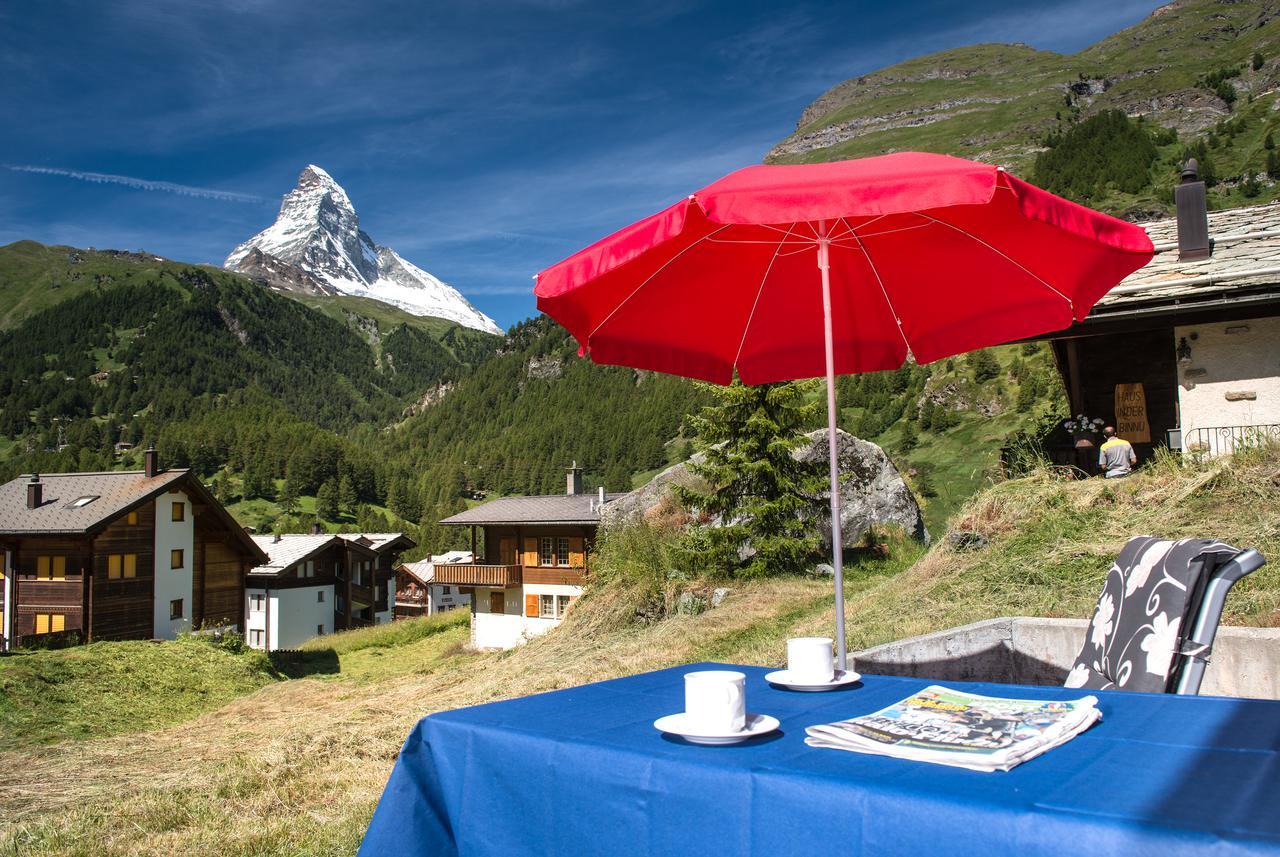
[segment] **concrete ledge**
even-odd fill
[[[1083,644],[1088,620],[1027,617],[1000,617],[925,635],[899,640],[851,654],[856,669],[865,673],[931,678],[946,681],[964,680],[1039,685],[1061,685]],[[1274,699],[1280,699],[1280,628],[1220,627],[1213,651],[1200,694]]]

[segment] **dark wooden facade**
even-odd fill
[[[1115,424],[1115,390],[1117,385],[1139,383],[1143,384],[1151,442],[1132,444],[1140,463],[1149,459],[1158,447],[1165,444],[1168,431],[1180,425],[1177,412],[1178,386],[1175,344],[1171,325],[1156,328],[1130,330],[1121,335],[1083,335],[1054,340],[1052,344],[1055,358],[1066,387],[1072,413],[1101,418],[1108,423]],[[1078,451],[1065,447],[1057,452],[1058,463],[1072,464],[1090,474],[1097,473],[1097,449],[1087,448]]]
[[[7,552],[12,569],[11,648],[41,636],[41,642],[80,642],[151,638],[155,632],[155,557],[157,496],[151,496],[103,521],[86,534],[37,533],[0,536],[0,546]],[[247,539],[224,510],[210,507],[215,501],[201,487],[191,488],[192,479],[181,479],[168,489],[185,493],[195,514],[190,620],[193,627],[242,627],[245,573],[256,559],[244,545]]]

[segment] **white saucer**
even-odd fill
[[[708,745],[720,745],[737,743],[775,731],[780,725],[779,720],[769,715],[747,713],[744,729],[735,732],[711,731],[695,726],[687,722],[685,713],[681,712],[660,718],[654,722],[654,726],[660,731],[680,737],[692,743]]]
[[[764,677],[767,682],[774,685],[780,685],[795,691],[815,692],[830,690],[852,684],[862,679],[860,674],[852,671],[842,672],[837,670],[833,679],[827,682],[795,681],[791,679],[787,670],[779,670],[766,674]]]

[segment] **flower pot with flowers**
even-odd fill
[[[1097,446],[1097,435],[1104,422],[1102,418],[1090,418],[1082,413],[1070,419],[1065,420],[1062,424],[1065,429],[1071,433],[1076,448],[1091,448]]]

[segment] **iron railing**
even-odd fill
[[[1259,425],[1228,426],[1197,428],[1188,431],[1184,430],[1182,436],[1182,451],[1186,454],[1196,454],[1212,456],[1227,455],[1270,444],[1280,442],[1280,424],[1263,424]]]

